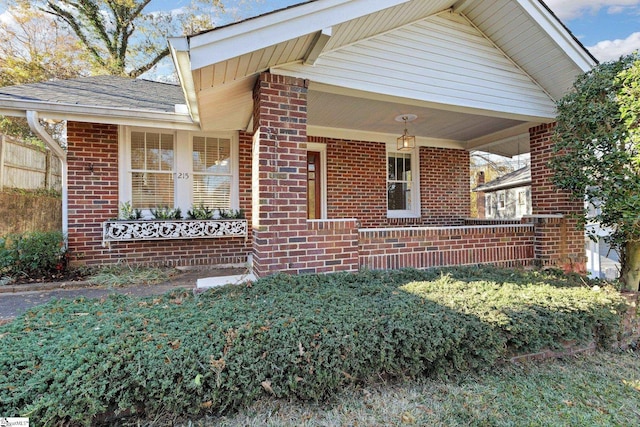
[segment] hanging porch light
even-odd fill
[[[413,150],[416,146],[416,137],[408,134],[407,123],[413,121],[418,117],[414,114],[404,114],[399,116],[394,119],[399,122],[404,122],[404,131],[402,135],[397,138],[397,151],[409,151]]]

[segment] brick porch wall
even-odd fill
[[[528,222],[536,224],[535,251],[538,266],[551,266],[582,273],[586,272],[585,239],[584,229],[579,226],[577,216],[582,214],[584,207],[584,202],[571,197],[568,192],[560,190],[554,186],[551,180],[553,173],[547,165],[553,155],[552,146],[552,135],[555,124],[544,124],[530,129],[532,216],[523,218],[523,222]]]
[[[529,265],[533,263],[534,255],[533,247],[534,235],[534,225],[512,225],[476,226],[405,228],[395,229],[360,229],[359,234],[360,250],[359,248],[360,268],[379,269],[393,269],[406,267],[423,268],[446,266],[480,264],[491,264],[503,266],[512,266]]]
[[[112,242],[108,248],[102,247],[102,222],[117,217],[119,204],[118,191],[118,127],[113,125],[67,122],[69,178],[68,184],[69,202],[69,236],[70,260],[73,265],[98,265],[125,262],[134,264],[179,266],[233,264],[245,263],[250,249],[250,242],[242,238],[234,238],[121,242]],[[250,158],[251,143],[249,138],[240,136],[240,152],[241,164]],[[245,187],[241,187],[240,206],[250,215],[250,198]],[[241,169],[241,174],[251,174],[246,169]]]
[[[387,198],[386,185],[387,173],[386,144],[379,142],[344,140],[312,136],[308,138],[309,142],[327,144],[327,213],[329,218],[358,218],[362,227],[384,227],[442,225],[462,225],[465,218],[470,215],[469,170],[469,153],[463,150],[425,147],[420,147],[420,172],[421,218],[409,218],[405,219],[387,218]]]

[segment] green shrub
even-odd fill
[[[142,211],[139,209],[134,209],[131,204],[128,200],[127,202],[121,203],[119,207],[118,220],[139,220],[143,218]]]
[[[158,207],[155,209],[151,209],[151,213],[155,220],[178,220],[182,219],[182,212],[180,208],[170,208],[166,206],[162,207]]]
[[[573,286],[571,278],[541,274],[472,268],[441,271],[364,272],[359,274],[307,275],[295,276],[277,275],[243,286],[229,286],[194,296],[191,292],[179,290],[160,297],[142,299],[116,295],[104,300],[59,300],[33,310],[0,329],[0,371],[4,374],[0,387],[0,413],[29,416],[35,425],[82,423],[88,425],[104,414],[132,413],[143,418],[165,415],[196,417],[206,413],[224,413],[250,403],[262,395],[317,400],[326,399],[345,386],[387,378],[441,375],[461,371],[489,369],[508,355],[508,346],[532,351],[567,340],[588,341],[597,333],[604,343],[616,333],[621,321],[622,300],[616,292]]]
[[[67,255],[63,233],[58,231],[50,231],[46,232],[30,232],[22,234],[13,234],[0,238],[0,273],[13,277],[34,278],[48,277],[66,271],[67,267]]]
[[[199,206],[193,206],[192,209],[187,212],[188,219],[201,220],[208,220],[213,219],[215,214],[214,210],[213,210],[201,203]]]

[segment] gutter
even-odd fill
[[[38,112],[30,110],[26,112],[26,116],[29,126],[34,133],[45,142],[46,146],[60,159],[62,170],[62,230],[66,246],[68,242],[68,183],[68,170],[67,153],[60,146],[46,131],[39,122]]]

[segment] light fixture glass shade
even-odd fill
[[[413,150],[416,145],[416,141],[415,136],[408,135],[407,129],[405,129],[403,135],[397,138],[397,151],[406,151]]]

